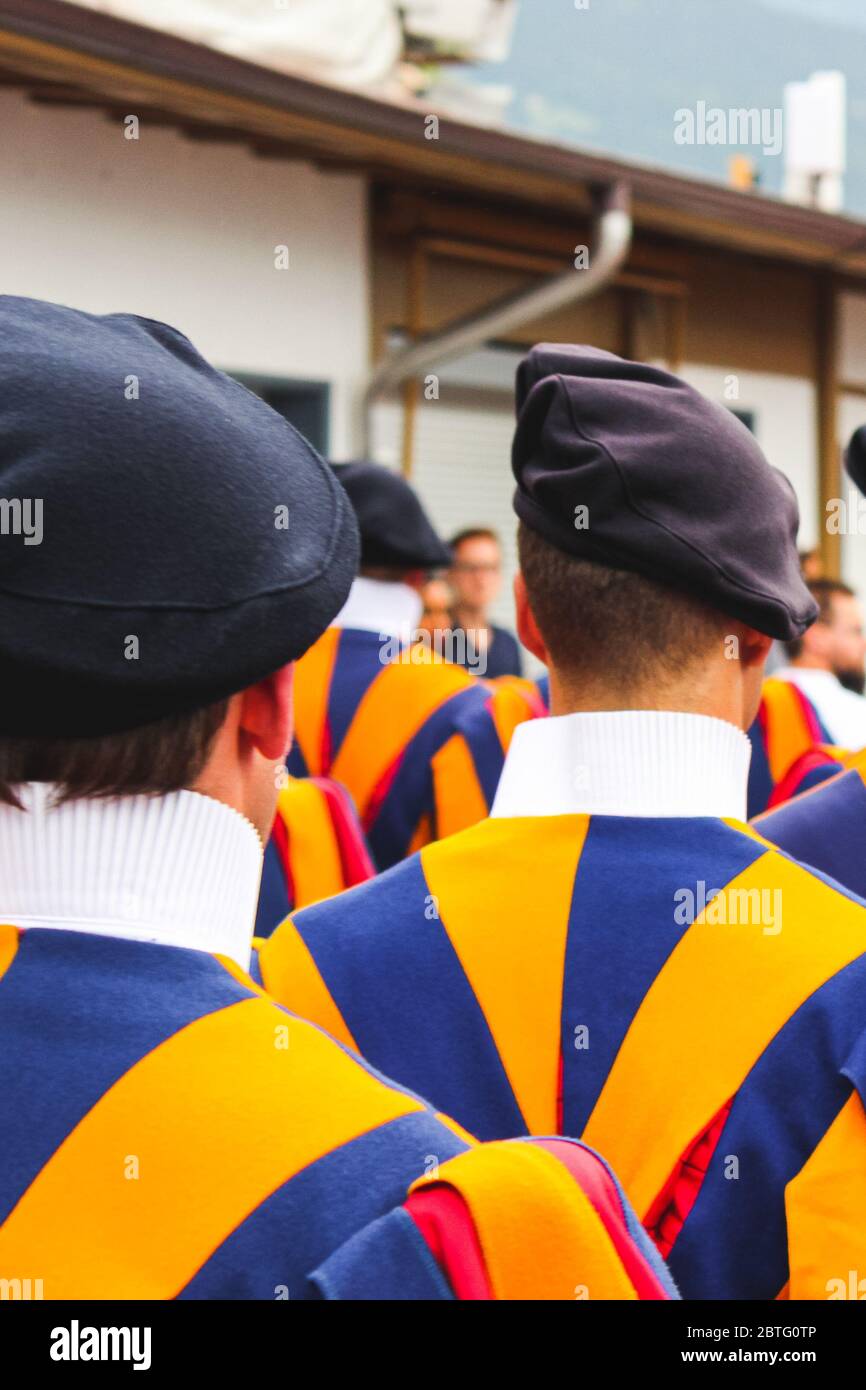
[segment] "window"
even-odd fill
[[[330,387],[328,383],[302,381],[235,372],[229,374],[265,401],[269,406],[286,419],[323,455],[327,456],[329,441]]]
[[[732,412],[754,435],[755,431],[755,412],[750,410],[732,410]]]

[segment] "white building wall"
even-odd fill
[[[740,372],[733,363],[729,371],[690,363],[682,367],[680,374],[691,385],[708,397],[732,409],[753,413],[756,438],[769,461],[789,477],[797,496],[800,513],[799,547],[809,550],[819,542],[819,524],[817,500],[817,403],[814,383],[809,379],[770,373]],[[728,393],[733,390],[738,392],[733,399]]]
[[[306,164],[256,158],[245,146],[189,140],[173,130],[141,123],[139,140],[125,140],[121,123],[97,112],[37,106],[19,94],[0,90],[0,292],[46,298],[94,312],[128,311],[167,321],[187,334],[206,357],[225,369],[331,383],[331,448],[338,456],[351,450],[353,411],[369,353],[366,183],[360,176],[323,174]],[[288,246],[289,270],[275,269],[274,247]]]

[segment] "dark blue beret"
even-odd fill
[[[783,474],[769,465],[751,433],[730,411],[710,401],[671,373],[586,346],[543,344],[532,349],[517,372],[517,425],[513,447],[513,470],[518,484],[513,505],[523,522],[565,553],[636,573],[687,592],[775,639],[792,640],[813,622],[818,610],[801,577],[796,544],[799,515],[793,488]]]
[[[402,476],[387,468],[365,461],[354,461],[332,465],[352,504],[360,529],[362,566],[432,569],[444,567],[451,562],[451,552],[437,534],[413,488]]]
[[[211,367],[182,334],[165,324],[125,314],[98,316],[39,301],[3,296],[0,300],[0,492],[6,501],[0,542],[0,734],[75,737],[122,731],[229,697],[301,655],[323,631],[346,599],[357,566],[358,540],[353,513],[327,465],[286,421],[238,383]],[[42,536],[15,534],[15,515],[34,520],[40,503]]]
[[[866,494],[866,425],[862,425],[853,433],[845,454],[845,466],[849,475],[862,493]]]

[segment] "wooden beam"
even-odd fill
[[[830,577],[840,577],[841,547],[839,534],[830,532],[826,525],[826,501],[840,495],[841,479],[840,452],[838,438],[838,315],[836,282],[832,276],[822,276],[818,286],[816,325],[817,450],[818,460],[818,515],[820,530],[819,542],[825,573]]]
[[[424,317],[424,299],[427,259],[425,249],[420,241],[414,245],[410,259],[407,286],[407,322],[411,338],[415,339],[421,334]],[[404,477],[411,478],[414,465],[414,449],[418,407],[420,399],[421,382],[413,377],[405,382],[402,389],[403,413],[401,468]]]

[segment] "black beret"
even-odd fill
[[[791,641],[813,622],[818,610],[801,576],[796,545],[798,510],[793,488],[783,474],[769,465],[749,430],[727,409],[711,402],[673,374],[589,347],[545,343],[532,349],[517,372],[517,424],[513,447],[513,470],[518,483],[513,506],[523,522],[567,554],[630,571],[683,590],[774,638]]]
[[[390,469],[365,461],[331,464],[354,509],[361,533],[361,565],[393,568],[438,569],[451,563],[452,555],[435,530],[414,490],[404,478]]]
[[[0,296],[0,492],[5,500],[0,541],[0,735],[75,737],[119,732],[225,699],[298,657],[321,635],[347,596],[357,565],[357,530],[351,509],[327,465],[286,421],[245,388],[209,365],[182,334],[164,324],[124,313],[99,316],[24,298]],[[16,534],[16,515],[32,522],[41,509],[41,536]]]
[[[853,433],[845,454],[845,466],[849,475],[862,493],[866,494],[866,425],[862,425]]]

